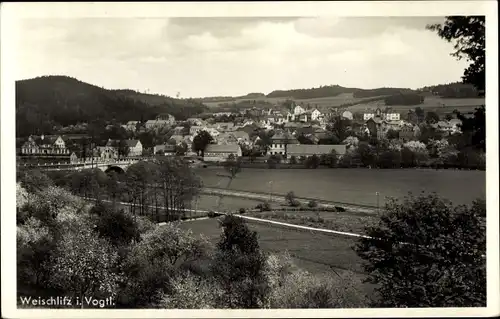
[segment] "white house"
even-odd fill
[[[295,137],[291,134],[287,132],[277,132],[271,139],[271,143],[269,151],[270,156],[271,155],[281,155],[281,156],[286,158],[286,155],[287,145],[294,144],[299,144],[299,143]]]
[[[169,125],[173,125],[175,122],[175,117],[170,114],[164,113],[163,114],[159,114],[156,118],[156,120],[160,121],[164,121]]]
[[[143,147],[140,141],[139,140],[135,140],[129,139],[130,140],[125,140],[127,145],[129,149],[128,156],[142,156],[143,151]]]
[[[204,160],[214,162],[222,162],[226,160],[232,154],[235,158],[242,157],[242,152],[241,147],[237,144],[228,144],[226,145],[208,144],[204,152]]]
[[[347,111],[345,111],[342,113],[342,117],[349,120],[353,120],[353,116],[352,112],[345,110]]]
[[[304,108],[299,105],[295,106],[293,110],[293,114],[297,116],[298,115],[305,113],[307,111]]]
[[[311,112],[311,116],[310,116],[312,121],[316,121],[320,120],[320,119],[322,115],[322,113],[316,108]]]

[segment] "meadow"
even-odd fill
[[[485,98],[443,98],[435,96],[426,96],[423,103],[419,105],[392,105],[391,107],[393,111],[405,114],[410,110],[414,110],[416,107],[420,107],[426,111],[433,111],[439,114],[452,113],[455,109],[463,113],[473,111],[478,107],[485,104]],[[381,101],[374,101],[366,103],[360,103],[349,107],[348,109],[352,112],[363,112],[369,110],[374,110],[378,107],[385,108],[385,103],[382,99]]]
[[[362,268],[362,261],[351,248],[355,245],[355,239],[346,237],[315,232],[293,230],[289,228],[272,226],[267,224],[247,221],[249,228],[257,233],[260,246],[266,252],[279,254],[288,252],[292,258],[296,266],[311,273],[321,275],[330,275],[339,279],[339,285],[349,285],[363,294],[372,295],[374,286],[363,282],[366,276]],[[217,217],[210,219],[190,221],[181,223],[181,228],[192,230],[194,234],[202,234],[215,244],[220,240],[221,230]]]
[[[486,175],[484,171],[415,169],[385,169],[381,170],[360,168],[340,169],[299,169],[289,170],[245,168],[237,176],[230,185],[230,189],[257,192],[270,192],[283,195],[293,190],[296,196],[311,197],[327,200],[376,206],[378,197],[379,205],[383,206],[386,201],[386,197],[402,198],[410,192],[416,194],[422,192],[436,192],[442,197],[452,201],[455,205],[462,204],[470,204],[476,198],[486,198]],[[226,187],[227,180],[216,175],[222,173],[224,169],[215,167],[196,170],[203,180],[204,187]],[[223,203],[230,203],[227,196]]]
[[[336,96],[305,99],[298,99],[288,98],[294,100],[299,105],[309,105],[313,107],[317,107],[321,110],[326,110],[332,107],[339,107],[342,105],[356,103],[346,108],[352,112],[363,112],[369,110],[373,110],[378,107],[385,108],[384,96],[378,96],[363,98],[355,98],[352,93],[344,93]],[[391,106],[394,111],[406,114],[408,110],[420,107],[427,111],[434,111],[439,114],[450,113],[456,109],[463,113],[471,111],[480,106],[485,104],[485,98],[444,98],[437,96],[426,96],[424,102],[419,105],[395,105]],[[208,106],[214,108],[226,103],[238,103],[244,101],[252,100],[244,97],[244,99],[237,99],[227,102],[203,102]],[[274,104],[280,104],[286,101],[287,98],[271,98],[266,97],[254,99],[258,101],[268,102]]]

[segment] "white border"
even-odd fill
[[[499,273],[498,156],[498,12],[497,1],[442,1],[322,2],[308,2],[208,3],[14,3],[1,3],[1,70],[1,189],[2,281],[2,317],[77,318],[98,317],[147,318],[202,317],[212,318],[225,317],[388,317],[494,316],[500,314]],[[15,298],[16,285],[15,278],[15,194],[15,142],[15,110],[14,79],[10,77],[14,67],[15,55],[10,44],[18,35],[12,26],[15,19],[22,18],[130,17],[207,16],[326,16],[435,16],[458,15],[486,15],[487,71],[487,92],[486,96],[487,112],[487,244],[487,285],[488,307],[482,308],[378,309],[331,309],[309,310],[290,309],[268,310],[80,310],[17,310]]]

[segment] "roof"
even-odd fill
[[[125,140],[126,143],[128,147],[136,147],[137,145],[140,141],[138,140]]]
[[[239,149],[240,151],[240,146],[236,144],[224,144],[226,145],[218,144],[210,144],[205,148],[205,152],[212,153],[225,153],[230,152],[234,153],[238,152]]]
[[[173,135],[169,138],[175,140],[176,142],[180,142],[184,140],[184,137],[180,135]]]
[[[249,139],[249,134],[247,132],[243,131],[235,131],[231,133],[235,136],[235,137],[245,139]]]
[[[346,152],[346,145],[315,145],[302,144],[298,145],[289,145],[287,151],[288,155],[310,155],[317,154],[315,155],[327,154],[331,153],[332,149],[336,151],[338,155],[344,155]]]
[[[285,132],[280,132],[280,131],[278,132],[272,136],[271,140],[274,141],[279,141],[288,140],[290,144],[298,141],[290,134]]]

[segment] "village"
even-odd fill
[[[430,122],[421,118],[411,109],[404,118],[400,113],[393,112],[390,107],[372,109],[364,113],[354,113],[346,109],[332,107],[323,112],[316,108],[306,107],[293,103],[289,109],[278,104],[274,108],[260,109],[255,107],[243,109],[238,112],[217,112],[197,117],[188,118],[184,121],[176,120],[171,114],[160,114],[154,119],[143,121],[131,121],[121,124],[119,129],[125,131],[128,138],[120,140],[110,139],[92,140],[89,134],[70,134],[31,136],[26,139],[17,139],[17,152],[19,160],[44,161],[50,160],[61,163],[71,163],[87,158],[112,161],[121,157],[162,156],[187,156],[196,157],[206,162],[223,162],[232,154],[235,158],[248,157],[265,161],[274,156],[284,163],[294,157],[298,159],[314,155],[319,156],[329,154],[334,150],[337,156],[342,156],[348,147],[350,138],[385,140],[397,138],[402,142],[418,140],[422,127],[429,127],[445,135],[460,133],[461,120],[447,115],[447,119],[441,119]],[[139,134],[147,132],[165,141],[161,144],[149,145],[138,138]],[[206,135],[205,140],[196,143],[194,139],[202,133]],[[105,132],[114,129],[112,124],[106,126]]]

